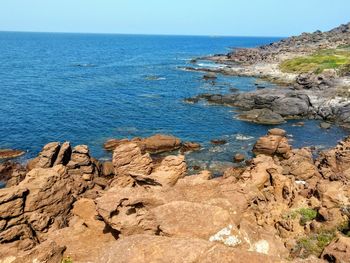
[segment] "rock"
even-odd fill
[[[104,149],[109,151],[113,151],[116,147],[124,143],[126,143],[131,142],[127,139],[111,139],[107,140],[104,144]]]
[[[13,163],[9,161],[7,161],[3,163],[0,163],[0,181],[5,182],[7,188],[8,187],[14,186],[18,184],[25,178],[26,170],[21,164]]]
[[[211,144],[216,145],[223,145],[227,143],[227,141],[223,139],[213,139],[212,141],[211,139]]]
[[[132,142],[137,144],[143,152],[147,152],[153,154],[161,153],[166,152],[177,150],[181,147],[181,140],[175,137],[170,135],[157,134],[147,138],[133,138],[132,140],[124,139],[119,140],[117,139],[111,139],[105,142],[104,147],[107,150],[113,150],[118,146]]]
[[[244,168],[235,167],[232,167],[228,168],[224,171],[223,178],[226,178],[233,177],[238,179],[244,171]]]
[[[204,262],[202,263],[217,262],[225,262],[246,263],[244,262],[257,263],[265,262],[268,263],[283,263],[278,258],[270,257],[258,253],[242,251],[238,249],[229,248],[223,245],[216,244],[205,240],[189,238],[171,238],[159,236],[135,235],[123,239],[119,242],[117,242],[108,247],[104,247],[103,256],[101,262],[131,263],[148,262],[156,262],[163,263],[170,262],[179,263]]]
[[[114,175],[114,166],[112,162],[107,161],[102,163],[102,175],[105,176],[110,176]]]
[[[60,228],[64,226],[74,200],[72,189],[73,185],[70,179],[66,175],[65,170],[63,166],[56,166],[53,168],[40,168],[34,169],[28,173],[23,181],[16,186],[5,189],[0,189],[0,210],[2,214],[0,217],[7,221],[6,227],[0,234],[0,243],[12,242],[14,240],[30,241],[35,243],[41,240],[42,236],[51,228]],[[74,191],[78,190],[76,186]]]
[[[166,156],[162,161],[159,167],[156,167],[155,169],[150,176],[150,178],[154,179],[158,182],[163,186],[172,186],[176,184],[176,183],[179,179],[184,177],[186,173],[187,167],[184,156]]]
[[[303,149],[299,149],[290,151],[286,159],[281,163],[284,169],[284,174],[290,174],[297,180],[306,181],[313,178],[318,178],[319,181],[320,176],[317,168],[314,163],[312,153],[309,149]]]
[[[183,153],[191,151],[197,151],[201,149],[201,145],[199,143],[191,142],[184,142],[181,147],[181,152]]]
[[[228,211],[217,206],[181,201],[175,201],[157,207],[153,209],[153,212],[161,230],[165,236],[186,237],[191,237],[202,238],[208,240],[211,235],[213,235],[230,223],[230,215]]]
[[[55,161],[57,156],[60,149],[60,145],[59,142],[52,142],[45,145],[42,150],[39,154],[37,158],[37,162],[36,162],[34,167],[31,168],[48,168],[52,167]]]
[[[304,122],[296,122],[298,123],[294,123],[292,126],[298,127],[302,127],[306,125],[305,124]]]
[[[253,148],[253,152],[256,154],[276,155],[283,155],[287,153],[291,150],[291,148],[286,137],[280,135],[286,133],[282,130],[278,129],[278,130],[274,129],[269,131],[269,134],[258,139]],[[280,134],[278,135],[272,135],[274,134]]]
[[[268,130],[268,135],[274,135],[284,137],[286,136],[286,131],[282,129],[277,128],[273,128],[273,129]]]
[[[217,78],[217,77],[215,73],[214,73],[208,72],[210,73],[206,73],[203,77],[203,79],[208,80],[218,79]]]
[[[243,162],[245,159],[245,155],[243,154],[238,153],[236,154],[235,154],[234,158],[233,158],[235,162],[240,163],[238,162]]]
[[[181,140],[173,136],[168,135],[156,134],[156,135],[143,139],[140,141],[139,145],[141,149],[142,150],[153,154],[158,153],[173,151],[179,149],[181,146]]]
[[[261,124],[274,125],[284,123],[285,121],[281,115],[272,111],[269,109],[254,109],[249,111],[241,113],[238,117],[243,120],[250,121]]]
[[[151,209],[163,203],[162,199],[143,188],[127,188],[113,187],[106,192],[103,196],[97,199],[97,209],[98,213],[109,226],[120,233],[124,236],[133,235],[143,233],[155,234],[159,231],[155,216]]]
[[[250,185],[254,186],[260,189],[264,188],[265,184],[269,183],[270,181],[270,174],[269,170],[273,168],[277,170],[282,170],[282,168],[280,168],[274,163],[273,159],[269,156],[263,155],[259,155],[259,156],[253,159],[252,162],[251,166],[244,171],[241,175],[241,179],[242,178],[246,181],[248,181]],[[282,173],[282,171],[279,172]]]
[[[350,257],[350,238],[348,237],[341,236],[338,238],[325,248],[323,252],[322,253],[321,258],[329,262],[345,263],[349,261]]]
[[[324,129],[330,129],[332,125],[329,123],[325,122],[321,122],[320,125],[321,128]]]
[[[25,152],[20,150],[4,149],[0,149],[0,159],[11,159],[19,157],[25,154]]]
[[[320,172],[325,179],[340,180],[350,180],[350,137],[348,137],[343,141],[341,142],[333,149],[321,152],[318,159],[317,158],[316,164]]]
[[[66,142],[61,145],[61,146],[56,159],[54,163],[53,162],[53,166],[61,164],[63,165],[67,165],[71,157],[71,155],[72,151],[71,146],[69,142]]]
[[[53,263],[64,262],[62,261],[63,257],[63,254],[66,248],[63,246],[58,246],[55,242],[51,241],[52,242],[45,242],[32,250],[31,251],[20,256],[8,257],[9,261],[7,262],[16,263],[26,263],[31,262],[44,263]],[[15,260],[10,260],[10,258],[14,259]]]
[[[139,146],[135,143],[129,143],[118,146],[114,151],[113,156],[113,163],[115,171],[115,174],[119,176],[128,175],[131,173],[137,173],[146,175],[150,174],[153,168],[152,160],[149,154],[142,154]]]

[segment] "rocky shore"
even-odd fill
[[[326,32],[318,31],[310,34],[305,33],[300,36],[284,39],[278,42],[256,48],[237,49],[225,55],[215,55],[198,59],[210,60],[220,64],[220,67],[207,68],[199,67],[187,67],[186,70],[202,71],[208,74],[221,74],[233,76],[250,76],[265,79],[280,84],[281,87],[268,89],[260,88],[253,92],[243,93],[232,92],[231,94],[202,94],[196,97],[187,99],[188,102],[196,102],[201,99],[206,100],[211,103],[223,104],[237,107],[243,111],[255,110],[252,114],[244,112],[241,119],[266,124],[280,123],[287,119],[303,118],[316,119],[338,123],[346,126],[350,125],[350,105],[349,101],[350,79],[349,64],[343,61],[339,62],[339,53],[348,57],[350,42],[350,23]],[[287,62],[290,67],[289,71],[284,69],[282,64]],[[261,111],[264,116],[260,119]],[[249,119],[243,116],[250,116]]]
[[[349,219],[350,215],[350,139],[346,138],[333,149],[322,152],[315,160],[309,148],[294,149],[290,146],[284,130],[271,128],[268,134],[257,141],[253,150],[256,157],[248,161],[245,167],[227,169],[221,178],[213,178],[208,170],[188,177],[185,156],[168,153],[156,158],[149,153],[149,146],[156,152],[173,150],[164,145],[173,145],[176,149],[180,145],[174,137],[157,135],[152,144],[139,144],[140,140],[125,141],[111,146],[111,142],[107,144],[113,152],[112,162],[101,162],[91,157],[87,145],[71,146],[69,142],[61,143],[55,142],[45,145],[40,153],[24,167],[8,162],[1,165],[0,172],[7,175],[7,187],[0,190],[0,262],[188,262],[348,262],[350,255]]]

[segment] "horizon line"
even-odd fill
[[[27,33],[60,34],[81,34],[102,35],[116,35],[137,36],[182,36],[187,37],[185,36],[192,37],[214,37],[212,38],[219,37],[236,37],[257,38],[286,38],[289,36],[270,36],[254,35],[250,36],[246,35],[226,35],[206,34],[208,35],[200,34],[178,34],[156,33],[127,33],[105,32],[77,32],[55,31],[42,31],[18,30],[20,31],[14,30],[0,30],[0,33]]]

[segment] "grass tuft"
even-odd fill
[[[280,68],[282,72],[293,73],[306,73],[313,72],[317,74],[323,73],[322,72],[327,69],[333,69],[337,70],[342,74],[348,74],[350,67],[350,50],[347,48],[343,48],[339,49],[331,49],[321,50],[313,54],[308,56],[304,56],[291,59],[285,61],[280,64]]]
[[[67,256],[68,257],[63,258],[61,262],[62,263],[73,263],[73,261],[71,257]]]
[[[334,231],[322,231],[322,232],[310,235],[310,236],[302,238],[297,242],[297,247],[300,252],[300,257],[305,258],[309,257],[310,255],[314,255],[318,257],[320,256],[325,247],[329,245],[335,238],[336,236],[336,232]]]

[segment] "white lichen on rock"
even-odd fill
[[[242,242],[238,235],[233,235],[231,232],[234,226],[230,225],[229,226],[221,230],[214,235],[209,238],[209,241],[213,242],[218,241],[216,242],[221,242],[226,245],[228,246],[232,246],[233,247],[238,245]]]
[[[253,251],[259,253],[266,254],[267,256],[270,248],[268,241],[264,240],[260,240],[258,241],[252,245],[250,249],[249,250],[249,251]]]

